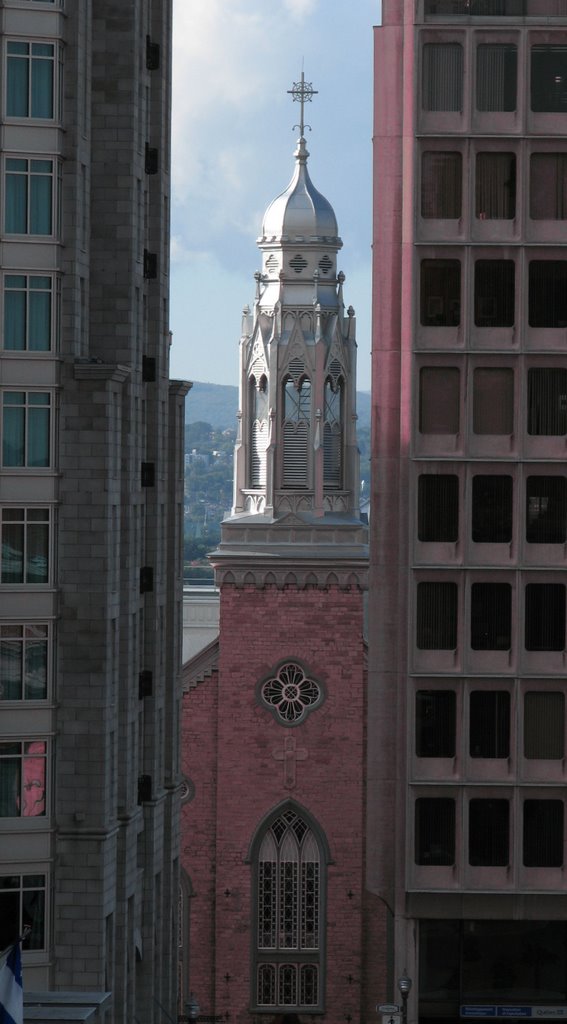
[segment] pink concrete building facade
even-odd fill
[[[408,1017],[423,1024],[467,1018],[539,1016],[543,1020],[567,1014],[567,909],[565,835],[565,767],[567,451],[567,4],[557,0],[382,0],[382,25],[376,29],[374,218],[373,443],[369,648],[368,887],[391,911],[393,934],[391,969],[394,988],[377,995],[391,1000],[404,969],[412,980]]]

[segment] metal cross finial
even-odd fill
[[[302,138],[304,135],[304,131],[307,126],[311,131],[311,126],[305,124],[304,117],[304,107],[306,102],[311,102],[313,95],[318,94],[318,91],[313,89],[312,84],[305,82],[304,72],[302,70],[301,77],[301,81],[293,84],[293,88],[287,92],[292,96],[294,101],[301,102],[301,109],[300,124],[293,126],[294,130],[298,127]]]

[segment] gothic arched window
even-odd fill
[[[291,377],[287,377],[283,384],[283,422],[282,426],[283,448],[282,487],[306,487],[308,483],[308,461],[311,408],[311,385],[309,379],[303,377],[296,383]]]
[[[320,1011],[323,1007],[324,930],[324,892],[328,854],[324,842],[302,812],[290,804],[261,829],[254,843],[255,852],[254,863],[256,878],[255,965],[252,998],[255,1007],[269,1012],[290,1010],[295,1012]]]
[[[264,488],[266,483],[266,453],[268,441],[268,406],[267,383],[266,377],[262,375],[257,382],[255,377],[251,376],[249,382],[250,436],[250,454],[249,487],[254,488]]]
[[[342,424],[343,414],[343,382],[341,377],[335,381],[329,378],[325,381],[324,449],[324,486],[330,488],[338,488],[342,487],[343,440],[343,428]]]

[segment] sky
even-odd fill
[[[305,109],[310,174],[316,188],[332,203],[343,243],[337,267],[345,273],[345,304],[354,306],[357,316],[358,390],[370,389],[371,146],[373,25],[379,22],[380,0],[174,0],[171,299],[170,323],[173,334],[170,374],[174,378],[223,384],[238,384],[238,352],[242,308],[253,301],[255,290],[254,274],[262,265],[257,243],[266,206],[287,187],[293,172],[300,107],[288,93],[303,71],[317,93]]]

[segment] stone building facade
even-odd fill
[[[107,990],[113,993],[112,1020],[150,1022],[176,1013],[178,862],[178,673],[180,654],[183,406],[186,385],[169,381],[168,268],[170,140],[171,3],[167,0],[135,0],[121,5],[105,0],[5,0],[1,12],[2,120],[0,479],[2,550],[0,569],[0,948],[31,927],[23,948],[25,989]]]

